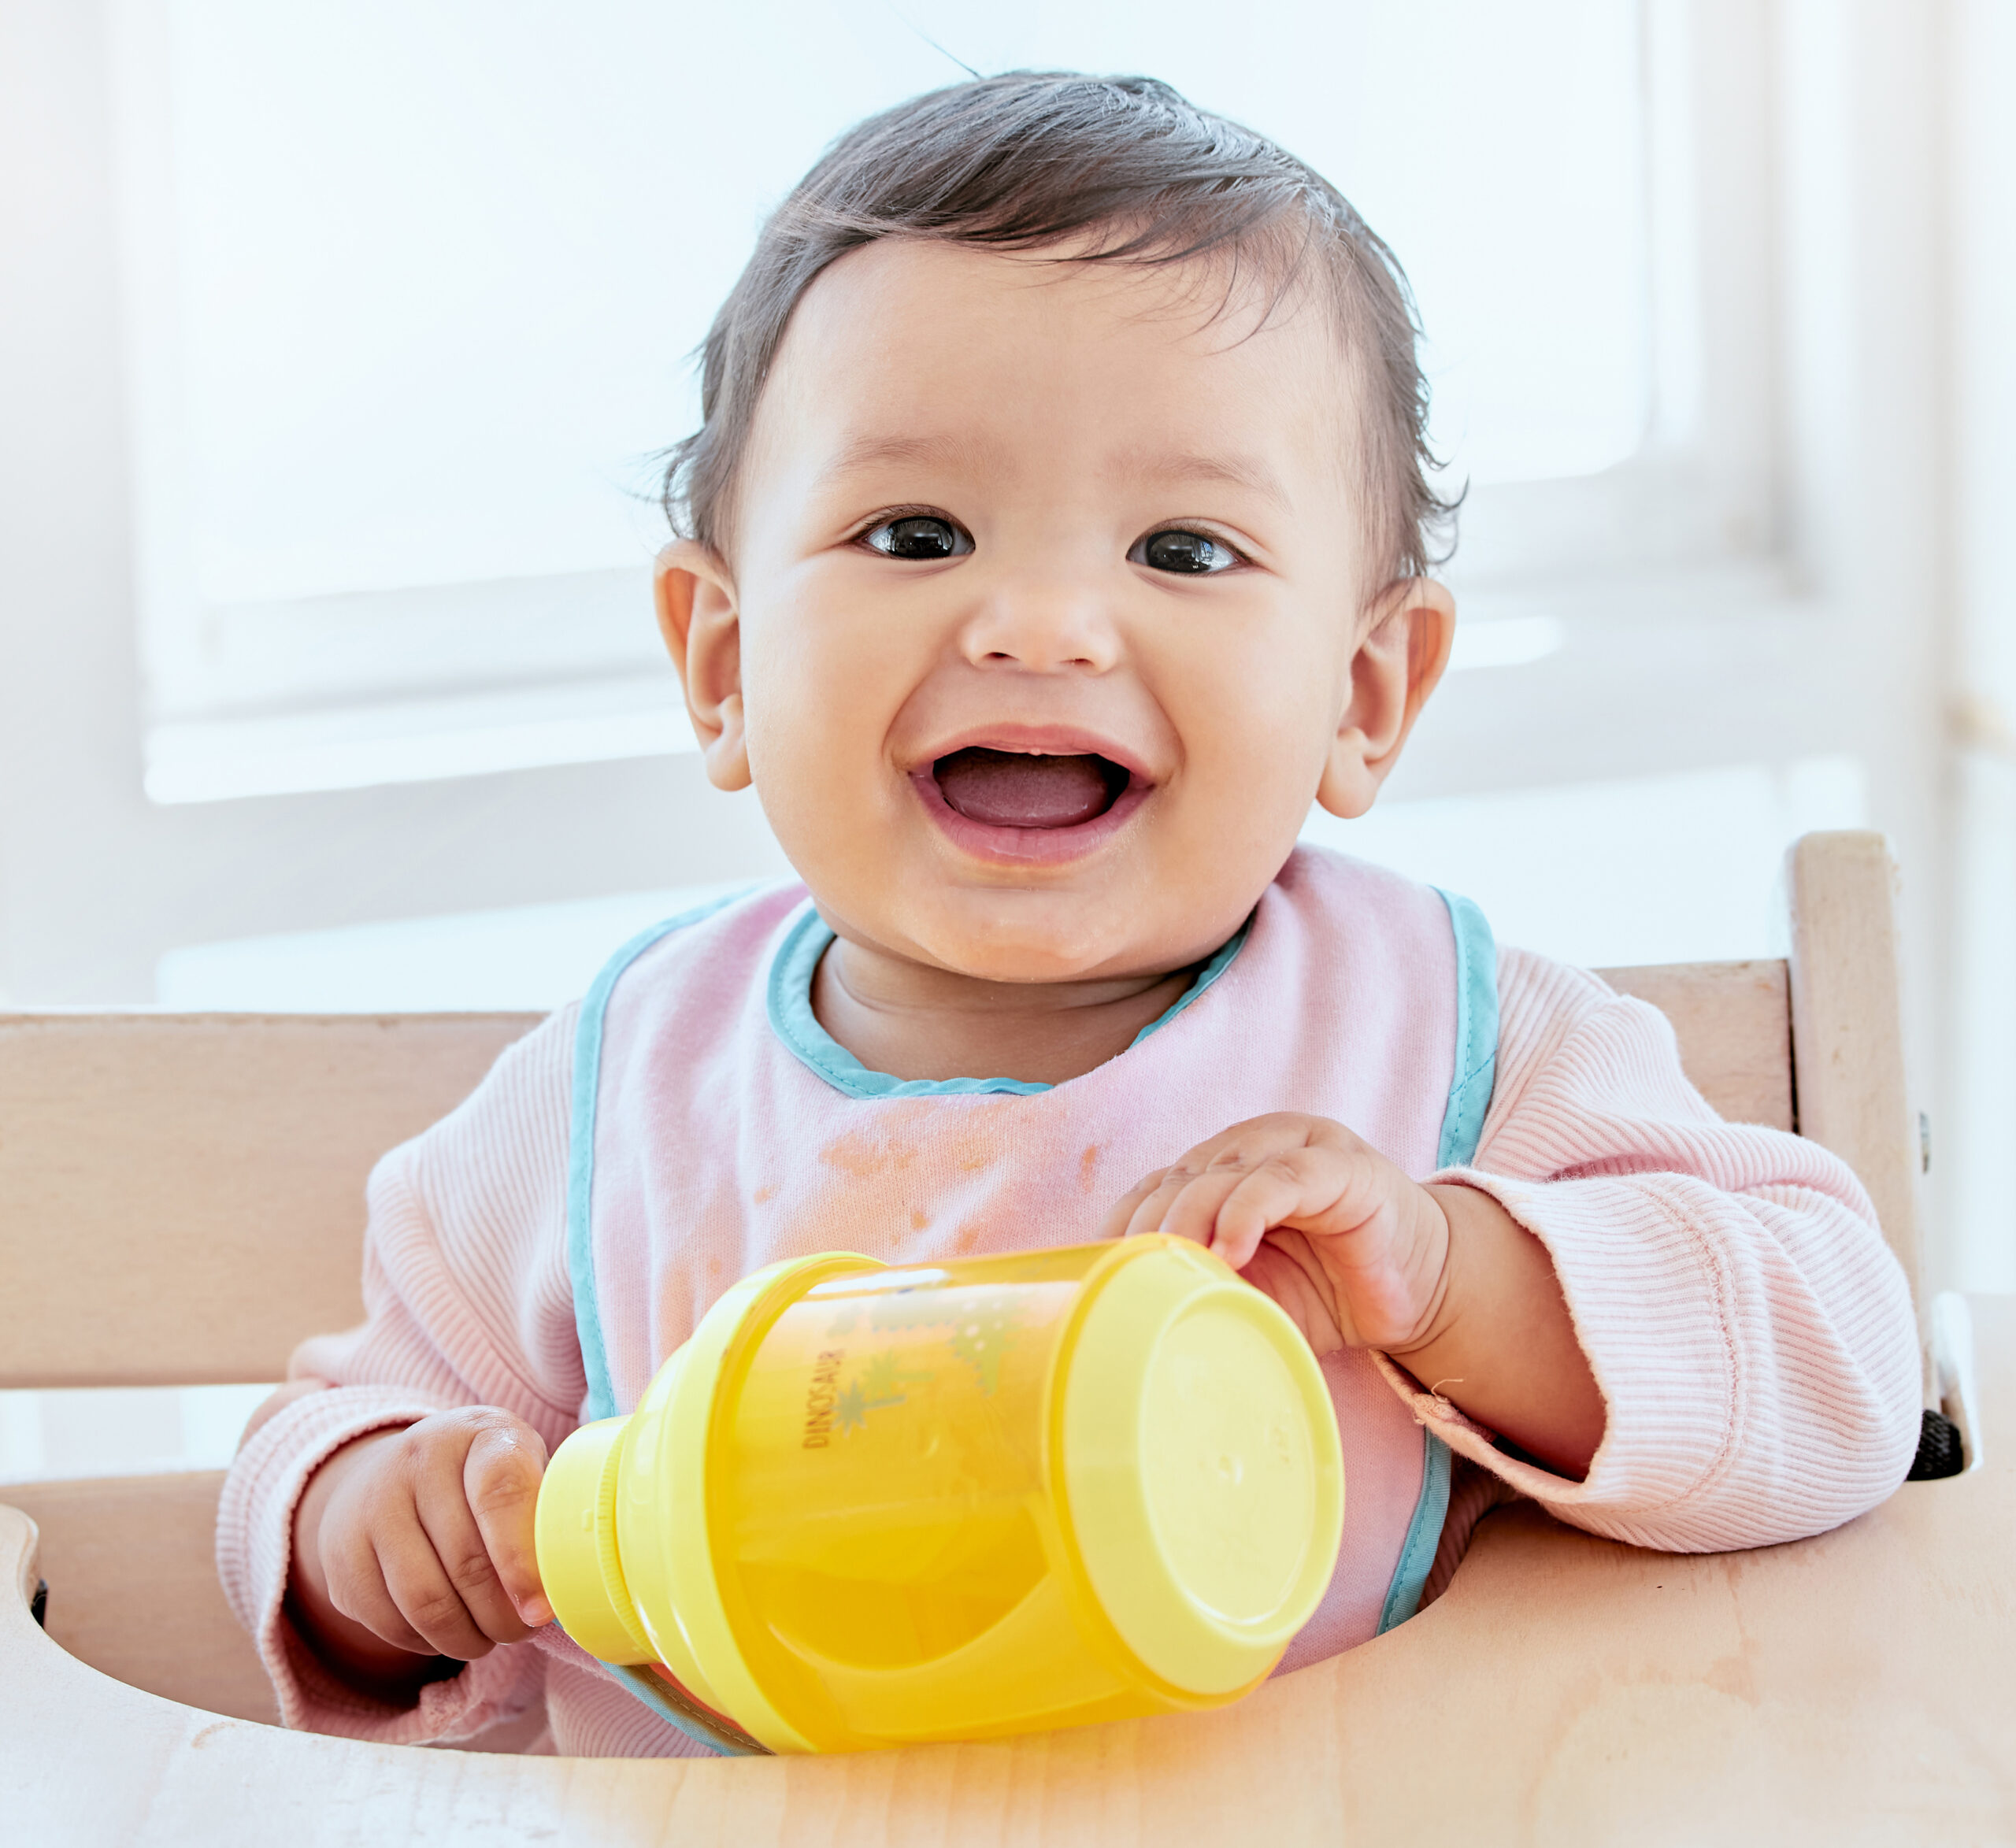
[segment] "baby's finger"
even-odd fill
[[[476,1624],[424,1532],[415,1532],[406,1544],[378,1546],[378,1558],[387,1587],[402,1619],[421,1639],[424,1652],[471,1661],[487,1654],[494,1646]]]
[[[1235,1268],[1244,1268],[1268,1231],[1296,1220],[1318,1214],[1332,1203],[1338,1191],[1336,1177],[1327,1171],[1335,1165],[1324,1151],[1305,1148],[1275,1152],[1241,1171],[1215,1171],[1210,1179],[1223,1180],[1214,1202],[1213,1244],[1219,1256]],[[1179,1209],[1189,1210],[1187,1198]]]
[[[1102,1224],[1102,1237],[1138,1236],[1158,1229],[1168,1205],[1184,1188],[1221,1158],[1225,1150],[1257,1131],[1265,1131],[1269,1120],[1262,1119],[1235,1126],[1189,1149],[1177,1162],[1147,1175],[1114,1205]]]
[[[1102,1240],[1121,1239],[1128,1235],[1132,1221],[1140,1205],[1151,1195],[1161,1183],[1163,1171],[1157,1171],[1144,1177],[1113,1205],[1102,1221],[1098,1237]]]
[[[1199,1180],[1199,1170],[1184,1165],[1165,1171],[1138,1201],[1122,1231],[1126,1238],[1170,1231],[1169,1216],[1176,1202]]]
[[[413,1502],[434,1554],[487,1649],[491,1642],[521,1642],[530,1633],[500,1581],[469,1502],[468,1458],[488,1430],[488,1416],[466,1412],[437,1443],[429,1444],[413,1465]]]
[[[395,1646],[428,1657],[438,1653],[406,1620],[389,1587],[374,1544],[368,1536],[360,1535],[354,1545],[334,1552],[325,1550],[321,1559],[328,1597],[335,1610]]]
[[[497,1583],[527,1633],[552,1620],[552,1610],[543,1592],[536,1560],[534,1521],[538,1493],[547,1459],[544,1445],[536,1432],[516,1423],[492,1427],[481,1434],[470,1448],[463,1474],[463,1488]]]
[[[1238,1261],[1225,1250],[1221,1227],[1221,1208],[1225,1199],[1240,1183],[1242,1171],[1215,1167],[1191,1179],[1163,1203],[1158,1229],[1163,1235],[1183,1238],[1213,1250],[1237,1268]]]

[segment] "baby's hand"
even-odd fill
[[[1281,1113],[1244,1121],[1193,1149],[1173,1167],[1149,1175],[1114,1209],[1102,1231],[1108,1237],[1160,1231],[1191,1239],[1209,1248],[1286,1309],[1319,1355],[1348,1343],[1403,1354],[1431,1338],[1443,1304],[1451,1243],[1450,1221],[1433,1192],[1411,1179],[1349,1129],[1321,1117]]]
[[[500,1643],[519,1642],[552,1618],[539,1583],[534,1544],[534,1509],[548,1453],[538,1432],[502,1409],[477,1406],[436,1414],[402,1429],[370,1434],[335,1454],[313,1476],[296,1515],[294,1588],[317,1632],[345,1665],[379,1676],[397,1669],[384,1649],[472,1661]]]

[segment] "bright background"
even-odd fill
[[[2016,604],[1996,541],[2016,472],[2016,9],[1986,0],[1294,0],[936,3],[932,0],[0,0],[0,1005],[363,1010],[558,1005],[642,923],[783,868],[756,803],[707,788],[650,621],[653,456],[695,420],[691,353],[767,210],[832,135],[864,113],[977,67],[1146,70],[1273,135],[1334,178],[1401,256],[1421,301],[1439,447],[1472,491],[1451,576],[1464,617],[1458,662],[1380,809],[1354,825],[1313,817],[1310,835],[1474,896],[1503,938],[1596,965],[1780,954],[1782,853],[1808,828],[1880,825],[1905,865],[1915,1056],[1935,1105],[1934,1268],[1940,1283],[2016,1288],[2016,1218],[1999,1172],[2016,1091],[2003,1049],[2016,1023],[2007,943],[2016,891]],[[226,1456],[255,1388],[0,1396],[0,1476],[191,1464]]]

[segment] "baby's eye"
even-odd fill
[[[954,523],[936,516],[906,516],[883,523],[862,535],[862,541],[873,549],[895,559],[936,561],[971,553],[975,549],[971,537]]]
[[[1128,561],[1162,572],[1189,574],[1211,574],[1222,572],[1240,561],[1240,556],[1222,541],[1203,533],[1184,529],[1164,529],[1150,534],[1137,543],[1128,554]]]

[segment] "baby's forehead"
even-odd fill
[[[814,342],[876,343],[938,334],[946,341],[1024,342],[1047,328],[1104,350],[1119,343],[1194,360],[1245,354],[1271,365],[1336,367],[1345,352],[1332,298],[1318,278],[1301,271],[1279,276],[1227,252],[1166,261],[1084,255],[1070,246],[1006,250],[948,240],[891,236],[865,245],[828,266],[807,288],[786,331],[780,361],[810,331]]]
[[[1095,442],[1119,461],[1143,462],[1159,454],[1217,464],[1228,477],[1334,470],[1348,450],[1358,406],[1353,367],[1325,298],[1305,280],[1284,286],[1228,261],[1095,261],[1052,250],[1005,254],[918,239],[888,239],[831,265],[801,300],[779,352],[758,418],[759,442],[821,451],[826,468],[914,461],[985,467],[1068,439],[1075,451]]]

